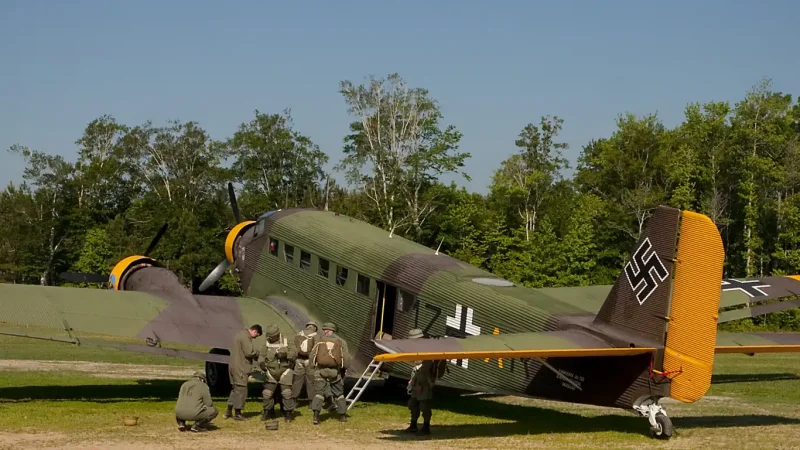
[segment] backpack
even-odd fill
[[[312,349],[312,344],[314,339],[318,333],[314,332],[309,335],[305,335],[303,331],[302,331],[297,334],[295,338],[295,342],[297,347],[298,355],[299,356],[306,358],[308,357]]]
[[[434,381],[440,379],[448,373],[449,373],[449,369],[447,365],[447,361],[443,360],[433,361],[433,364],[431,368],[431,372],[432,372],[431,376]]]
[[[316,357],[314,363],[320,367],[325,368],[343,368],[343,351],[341,341],[337,338],[333,338],[325,336],[315,345],[316,353]]]

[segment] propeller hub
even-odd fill
[[[228,234],[225,243],[225,254],[227,259],[229,263],[234,263],[234,245],[237,238],[256,223],[255,221],[245,221],[234,226]]]
[[[144,266],[149,267],[155,265],[155,260],[146,256],[134,255],[123,259],[117,263],[110,273],[108,282],[114,290],[120,290],[121,280],[127,275],[132,272],[130,269],[136,266]]]

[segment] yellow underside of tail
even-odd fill
[[[724,256],[722,241],[717,228],[707,216],[683,210],[677,253],[676,267],[674,273],[673,292],[670,310],[664,359],[664,374],[671,378],[670,397],[685,402],[693,402],[701,398],[710,388],[716,341],[717,324]]]

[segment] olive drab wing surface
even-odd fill
[[[655,209],[613,285],[533,289],[517,285],[471,265],[358,220],[332,212],[304,209],[272,210],[250,221],[240,218],[231,186],[229,190],[236,220],[218,250],[223,262],[206,277],[201,291],[214,284],[226,269],[237,272],[245,295],[239,298],[198,295],[181,286],[176,277],[149,258],[130,258],[122,262],[112,289],[102,290],[0,284],[0,333],[52,338],[81,345],[92,344],[205,360],[209,386],[225,387],[227,350],[235,333],[253,324],[277,324],[284,336],[292,336],[309,322],[334,322],[349,351],[349,377],[379,369],[383,376],[409,379],[412,360],[446,360],[448,371],[436,384],[476,391],[526,396],[633,410],[648,419],[655,436],[669,437],[672,427],[659,399],[667,396],[689,404],[703,397],[710,386],[715,354],[724,353],[800,352],[800,336],[796,333],[717,333],[718,323],[797,307],[800,278],[776,276],[755,279],[723,278],[724,252],[718,230],[707,216],[666,207]],[[411,329],[423,330],[424,339],[406,339]]]

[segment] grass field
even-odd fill
[[[387,392],[376,381],[351,411],[349,421],[343,425],[323,412],[323,423],[313,427],[307,403],[301,402],[297,419],[292,424],[281,422],[279,431],[266,431],[258,418],[260,387],[252,383],[246,413],[254,419],[241,423],[217,418],[215,431],[202,434],[179,433],[174,425],[173,408],[180,384],[192,371],[203,368],[203,363],[170,358],[82,348],[65,344],[0,336],[0,448],[293,448],[323,446],[327,449],[350,448],[637,448],[644,445],[650,448],[800,448],[800,355],[719,356],[715,365],[713,385],[707,397],[694,404],[663,401],[677,431],[669,442],[657,441],[647,438],[648,421],[625,411],[520,398],[458,393],[442,389],[437,391],[431,437],[406,436],[401,431],[408,423],[404,396]],[[141,423],[133,427],[123,427],[121,418],[126,415],[139,415]],[[224,398],[213,399],[219,408],[224,409]]]

